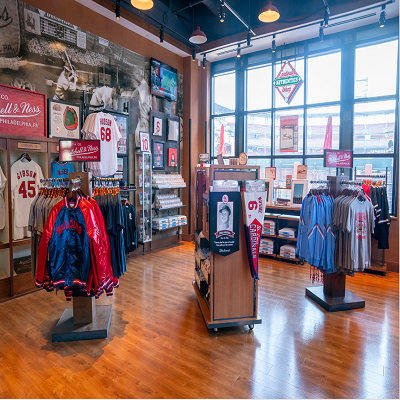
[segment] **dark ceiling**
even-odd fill
[[[130,0],[122,0],[121,3],[123,7],[159,28],[162,23],[165,27],[165,32],[188,46],[188,39],[194,27],[199,26],[207,37],[207,44],[201,46],[202,50],[209,47],[209,43],[243,33],[243,40],[246,36],[247,29],[229,10],[225,8],[226,18],[222,24],[219,20],[220,0],[205,0],[199,3],[199,0],[154,0],[154,7],[150,10],[141,12],[130,5]],[[267,4],[267,0],[227,0],[230,6],[255,30],[267,29],[271,28],[275,31],[290,26],[299,25],[309,21],[323,18],[325,8],[323,0],[273,0],[273,4],[277,7],[280,13],[280,19],[272,24],[266,24],[259,21],[258,16],[261,9]],[[347,12],[365,6],[380,2],[377,0],[327,0],[331,12],[331,16],[335,16],[335,11]],[[191,4],[196,4],[181,11],[175,12]]]

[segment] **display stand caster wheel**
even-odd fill
[[[253,330],[254,329],[254,325],[252,324],[250,324],[249,327],[250,330]]]
[[[218,328],[213,328],[213,331],[215,334],[218,333]]]

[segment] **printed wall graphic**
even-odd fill
[[[123,116],[114,115],[117,125],[121,134],[121,137],[117,145],[118,149],[117,152],[124,155],[127,154],[127,140],[128,122],[127,117]]]
[[[164,142],[158,141],[153,141],[153,168],[156,169],[164,169]]]
[[[177,167],[177,149],[172,148],[168,148],[168,166],[173,167]]]
[[[297,92],[300,88],[303,82],[302,78],[300,76],[287,60],[282,67],[280,71],[274,81],[274,85],[277,90],[287,104],[290,104]]]
[[[284,116],[280,117],[280,152],[298,152],[298,115],[292,116]]]
[[[168,140],[171,141],[178,141],[179,137],[179,123],[180,122],[169,119],[168,122]]]
[[[82,104],[80,98],[85,90],[87,102],[93,105],[103,105],[109,109],[124,111],[124,104],[129,103],[130,121],[128,133],[139,135],[140,130],[149,132],[149,109],[170,113],[182,117],[183,75],[178,73],[177,101],[172,103],[166,99],[155,98],[150,95],[150,60],[140,55],[84,30],[72,24],[25,3],[20,0],[0,0],[0,83],[43,93],[49,98],[78,104]]]
[[[240,192],[210,192],[210,251],[220,255],[225,256],[235,253],[239,250],[239,224],[240,196]]]
[[[54,138],[61,138],[80,139],[80,126],[81,128],[80,120],[81,116],[80,105],[57,101],[52,99],[48,99],[48,130],[49,128],[48,136]]]

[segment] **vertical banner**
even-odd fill
[[[240,192],[210,192],[210,199],[209,203],[210,213],[210,232],[209,236],[210,242],[210,251],[220,255],[225,256],[235,253],[239,250],[239,230]]]
[[[249,260],[252,277],[255,279],[259,279],[258,272],[259,250],[265,213],[266,199],[265,185],[264,181],[246,181],[246,187],[243,194],[245,229]]]

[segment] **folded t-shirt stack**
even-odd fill
[[[154,229],[161,230],[169,228],[169,221],[168,217],[161,217],[159,218],[153,218],[152,221],[152,228]]]
[[[275,235],[276,228],[276,224],[275,221],[269,220],[264,220],[263,227],[263,234],[266,235]]]
[[[274,254],[274,241],[270,239],[261,239],[260,244],[260,248],[259,252],[262,254]]]
[[[187,217],[184,215],[177,215],[176,217],[178,218],[179,226],[187,225]]]
[[[296,259],[296,246],[292,245],[285,245],[280,247],[280,256],[294,259],[295,257]]]
[[[172,227],[178,227],[179,225],[179,221],[177,216],[170,216],[169,218],[168,216],[169,226]]]
[[[279,236],[282,237],[295,238],[297,234],[297,229],[293,228],[285,227],[287,228],[280,229],[279,232]]]

